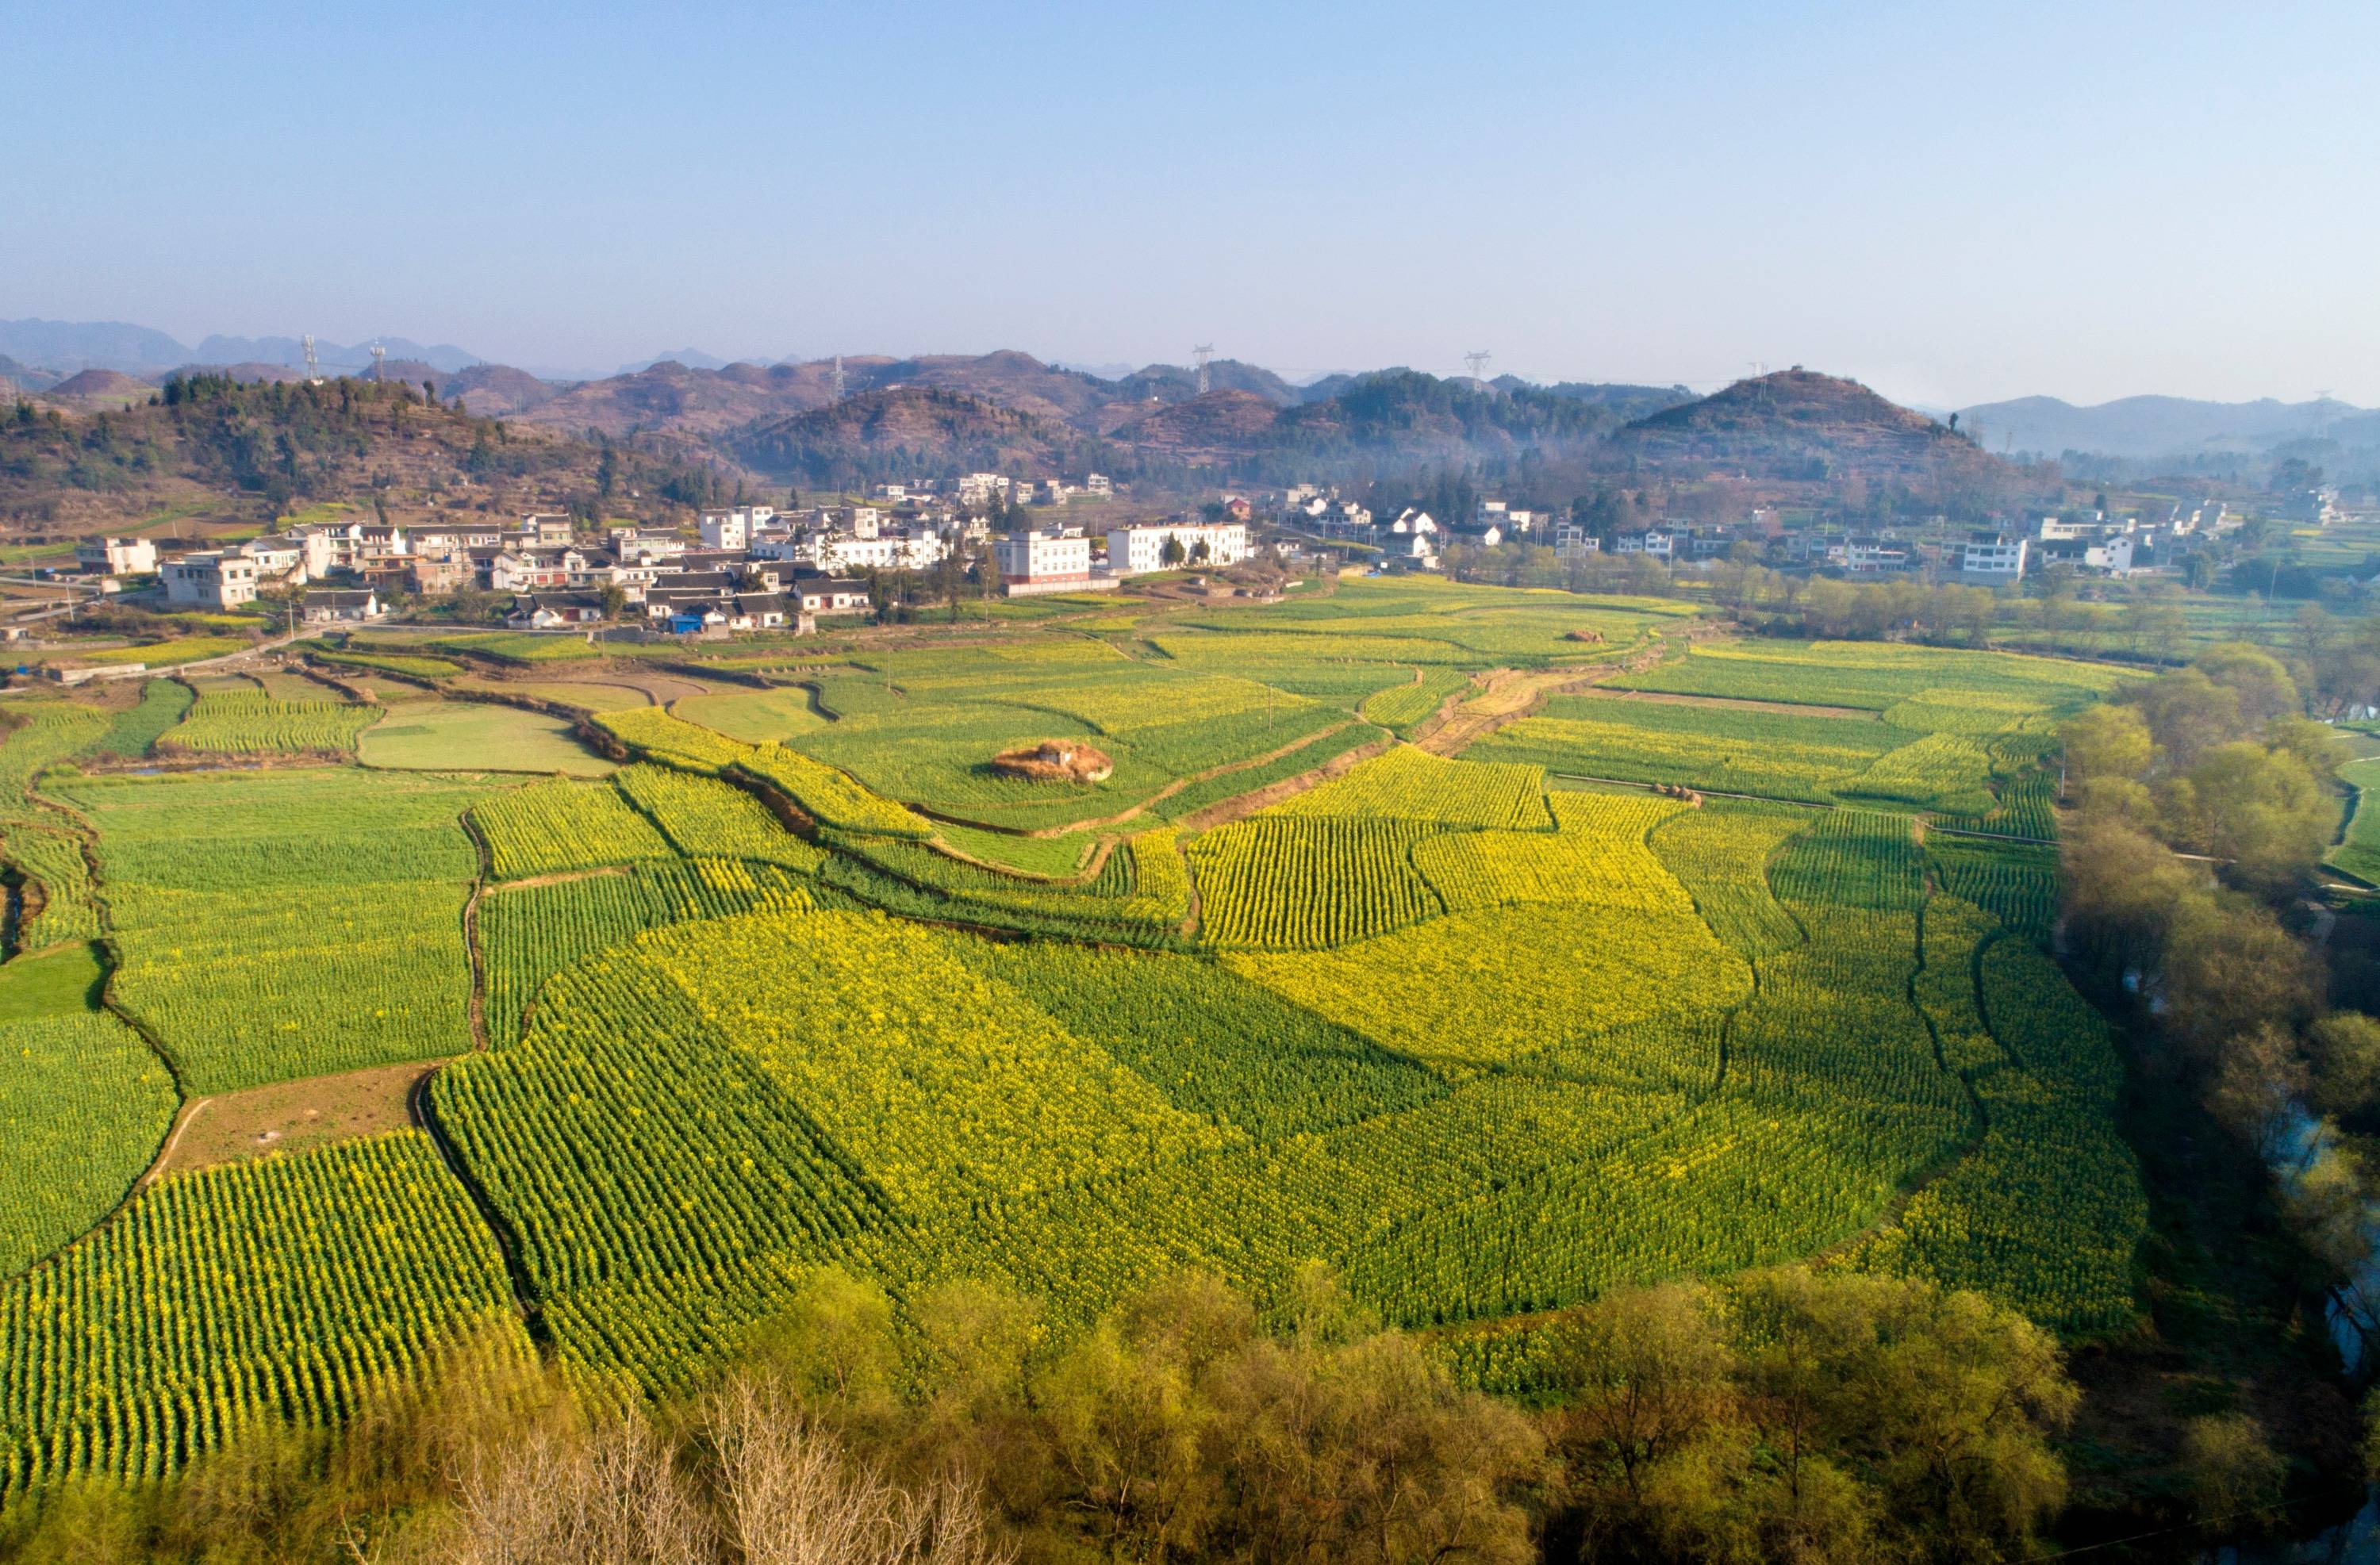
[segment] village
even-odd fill
[[[1796,576],[1922,580],[2013,589],[2041,574],[2113,579],[2192,576],[2213,565],[2211,544],[2248,524],[2240,510],[2216,501],[2120,511],[2096,507],[1964,528],[1939,517],[1864,530],[1754,504],[1741,519],[1597,527],[1581,504],[1564,512],[1483,495],[1463,517],[1444,519],[1415,504],[1382,516],[1338,488],[1304,482],[1275,491],[1233,491],[1169,516],[1132,509],[1108,526],[1065,519],[1076,502],[1114,502],[1118,488],[1097,471],[1075,482],[981,471],[951,481],[887,481],[821,504],[742,503],[700,508],[680,524],[591,520],[577,511],[530,511],[514,518],[306,521],[242,541],[191,548],[153,537],[89,536],[77,542],[75,582],[85,604],[114,601],[172,613],[261,613],[295,629],[428,617],[628,641],[816,631],[822,620],[887,617],[909,603],[1109,591],[1131,579],[1173,572],[1224,571],[1261,555],[1292,568],[1357,565],[1385,574],[1440,572],[1473,580],[1492,561],[1578,587],[1625,574],[1633,591],[1677,572],[1750,564]],[[2321,525],[2341,518],[2334,490],[2282,497],[2287,518]],[[12,641],[69,611],[64,604],[0,629]]]
[[[285,602],[293,626],[376,622],[404,605],[474,593],[496,595],[508,629],[583,630],[622,639],[812,630],[821,617],[866,615],[877,608],[875,583],[889,577],[927,577],[942,592],[1014,596],[1111,589],[1123,578],[1190,566],[1229,567],[1249,557],[1245,503],[1220,521],[1186,518],[1115,526],[1096,536],[1084,526],[1021,525],[1027,503],[1057,506],[1075,494],[1111,495],[1108,479],[1095,472],[1079,487],[979,472],[961,479],[947,500],[924,482],[877,484],[866,502],[794,509],[747,503],[698,510],[690,528],[618,522],[598,528],[567,512],[528,512],[508,526],[488,519],[414,525],[358,519],[308,523],[222,547],[177,551],[155,538],[92,536],[76,545],[77,581],[101,596],[143,601],[170,613],[255,613],[260,603]],[[993,515],[1012,519],[1009,530],[994,531]]]
[[[1510,545],[1548,548],[1558,562],[1575,562],[1602,555],[1636,556],[1671,567],[1726,561],[1859,577],[1912,575],[1971,585],[2011,585],[2049,567],[2111,578],[2176,569],[2214,539],[2239,530],[2248,519],[2240,510],[2219,502],[2174,503],[2154,516],[2142,510],[2119,516],[2096,508],[1981,528],[1957,528],[1941,516],[1906,528],[1863,530],[1820,525],[1791,525],[1773,508],[1754,506],[1742,523],[1665,522],[1598,533],[1571,515],[1483,497],[1470,516],[1450,524],[1415,506],[1384,519],[1334,488],[1298,484],[1282,492],[1275,513],[1281,529],[1320,540],[1344,540],[1375,552],[1388,569],[1441,570],[1449,546],[1482,551]],[[2342,518],[2335,489],[2288,497],[2282,518],[2322,526]]]

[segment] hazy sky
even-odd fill
[[[177,334],[403,334],[523,364],[599,368],[686,345],[729,356],[1017,349],[1075,361],[1182,361],[1195,341],[1292,373],[1399,363],[1454,373],[1474,347],[1529,377],[1720,383],[1758,360],[1852,373],[1901,398],[1950,406],[2040,391],[2083,402],[2139,392],[2380,401],[2380,4],[1475,4],[617,6],[0,4],[8,152],[0,162],[0,317],[135,321]]]

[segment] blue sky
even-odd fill
[[[1402,362],[1453,373],[1473,347],[1530,377],[1719,383],[1763,361],[1849,372],[1903,398],[1949,406],[2040,391],[2084,402],[2139,392],[2380,401],[2380,121],[2370,98],[2380,6],[1824,5],[573,6],[64,5],[0,0],[9,157],[0,161],[0,317],[132,320],[179,334],[401,334],[525,364],[603,367],[681,345],[748,357],[1015,348],[1080,362],[1182,360],[1194,341],[1293,373]]]

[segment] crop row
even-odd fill
[[[1400,745],[1354,767],[1342,776],[1292,798],[1270,813],[1297,817],[1351,817],[1422,821],[1440,825],[1543,831],[1552,825],[1544,802],[1543,769],[1530,765],[1503,765],[1448,760],[1409,745]]]
[[[468,1047],[469,967],[461,912],[477,865],[458,816],[485,793],[433,778],[332,768],[82,781],[61,790],[95,819],[116,972],[114,995],[149,1027],[180,1066],[189,1090],[204,1093],[455,1052]]]
[[[1197,839],[1190,850],[1200,893],[1202,932],[1207,941],[1221,949],[1328,949],[1415,923],[1441,912],[1441,903],[1412,862],[1413,848],[1429,830],[1419,823],[1373,819],[1262,815],[1220,828]]]
[[[102,1011],[0,1022],[0,1122],[9,1132],[0,1146],[0,1277],[12,1274],[88,1229],[121,1198],[153,1154],[179,1103],[170,1075],[152,1051],[123,1024]],[[78,952],[64,960],[88,962]]]
[[[1864,1250],[1862,1265],[1926,1276],[1947,1286],[1978,1289],[2061,1331],[2097,1335],[2121,1330],[2136,1315],[2131,1281],[2135,1251],[2146,1230],[2146,1204],[2137,1164],[2115,1126],[2112,1109],[2121,1073],[2104,1026],[2044,955],[2021,941],[1994,938],[1995,921],[1972,904],[1938,897],[1925,909],[1925,964],[1916,991],[1937,1032],[1945,1057],[1960,1066],[1982,1107],[1984,1127],[1978,1143],[1941,1178],[1913,1195],[1897,1224]]]
[[[649,819],[627,803],[610,782],[586,782],[554,778],[492,795],[470,809],[471,821],[488,846],[494,879],[512,880],[674,855],[673,850]]]
[[[2127,674],[2105,666],[2007,654],[1929,649],[1897,643],[1762,640],[1755,642],[1697,645],[1688,657],[1611,680],[1614,686],[1787,703],[1816,703],[1887,710],[1906,701],[1939,708],[1979,694],[2003,710],[2028,705],[2034,711],[2070,711],[2126,681]]]
[[[1840,808],[1826,814],[1792,839],[1769,873],[1778,896],[1785,901],[1898,911],[1913,911],[1924,899],[1924,855],[1914,840],[1912,820],[1908,817]]]
[[[144,683],[138,703],[115,716],[107,732],[90,747],[95,753],[129,759],[147,757],[157,739],[186,717],[196,697],[188,686],[176,680],[153,679]]]
[[[1812,825],[1817,818],[1808,810],[1738,801],[1706,800],[1700,808],[1677,813],[1659,824],[1647,838],[1653,852],[1688,891],[1699,913],[1719,940],[1750,960],[1799,946],[1804,938],[1800,924],[1774,895],[1767,867],[1782,845]]]
[[[2057,917],[2059,889],[2058,856],[2055,848],[1929,833],[1927,850],[1942,892],[1982,907],[2010,929],[2046,947]]]
[[[770,784],[822,824],[844,831],[921,838],[931,834],[931,825],[902,806],[880,795],[837,769],[779,745],[749,746],[650,708],[634,708],[597,715],[596,722],[625,744],[679,770],[716,775],[734,770]]]
[[[548,884],[498,890],[482,897],[478,906],[478,928],[486,971],[486,1014],[492,1038],[499,1045],[517,1040],[528,1008],[548,978],[597,951],[626,942],[646,929],[695,919],[722,917],[768,906],[803,907],[809,901],[799,881],[777,867],[714,859],[645,862],[621,872],[594,872]]]
[[[1569,1038],[1612,1029],[1669,1012],[1723,1008],[1740,1002],[1749,989],[1750,970],[1691,914],[1614,916],[1591,910],[1519,907],[1455,915],[1330,951],[1310,953],[1234,952],[1223,957],[1229,966],[1275,990],[1285,999],[1454,1076],[1508,1063]]]
[[[1393,685],[1364,702],[1363,720],[1388,729],[1402,740],[1412,740],[1414,731],[1447,704],[1447,698],[1471,685],[1471,677],[1460,668],[1416,668],[1417,678],[1410,685]]]
[[[1846,795],[1896,802],[1957,816],[1980,817],[1993,809],[1996,801],[1989,790],[1990,760],[1982,745],[1973,738],[1954,732],[1928,734],[1886,754],[1838,790]]]
[[[789,831],[750,792],[729,782],[654,765],[635,765],[616,772],[612,781],[645,818],[658,824],[677,852],[688,856],[775,861],[802,871],[815,870],[825,856],[820,849]]]
[[[1664,799],[1564,792],[1547,795],[1559,828],[1555,833],[1450,831],[1421,840],[1411,852],[1414,865],[1452,912],[1527,903],[1668,914],[1691,914],[1694,906],[1684,889],[1646,846],[1647,831],[1685,807]]]
[[[351,651],[317,649],[308,652],[312,661],[335,667],[387,673],[426,681],[459,675],[466,672],[462,665],[447,659],[395,652]]]
[[[381,707],[329,700],[281,699],[259,691],[211,690],[201,694],[188,714],[157,741],[164,747],[214,753],[353,753],[358,734],[382,714]]]
[[[66,941],[90,941],[100,935],[99,915],[80,839],[61,829],[29,823],[11,822],[0,827],[0,849],[12,867],[39,888],[40,910],[23,921],[17,931],[16,950],[33,952]],[[45,818],[64,826],[64,816],[45,811]]]
[[[406,1131],[298,1154],[167,1177],[148,1187],[114,1220],[34,1270],[0,1285],[0,1494],[70,1474],[152,1479],[264,1419],[325,1423],[353,1410],[360,1395],[418,1369],[459,1331],[484,1323],[521,1354],[528,1344],[508,1308],[502,1260],[493,1240],[420,1132]]]

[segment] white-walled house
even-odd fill
[[[1113,574],[1094,581],[1090,568],[1090,540],[1078,530],[1050,528],[1002,535],[993,540],[991,549],[994,564],[1006,593],[1011,596],[1056,591],[1077,590],[1114,585]]]
[[[163,564],[160,570],[169,605],[188,605],[223,611],[256,601],[260,574],[254,561],[241,555],[209,552],[184,555]]]
[[[155,542],[146,539],[89,537],[77,541],[76,550],[77,564],[84,570],[112,576],[145,574],[155,571],[158,565],[158,555]]]
[[[1137,575],[1171,568],[1164,556],[1168,541],[1181,544],[1184,564],[1221,567],[1235,564],[1249,557],[1247,526],[1235,522],[1207,524],[1167,524],[1111,529],[1106,536],[1108,569],[1116,574]]]

